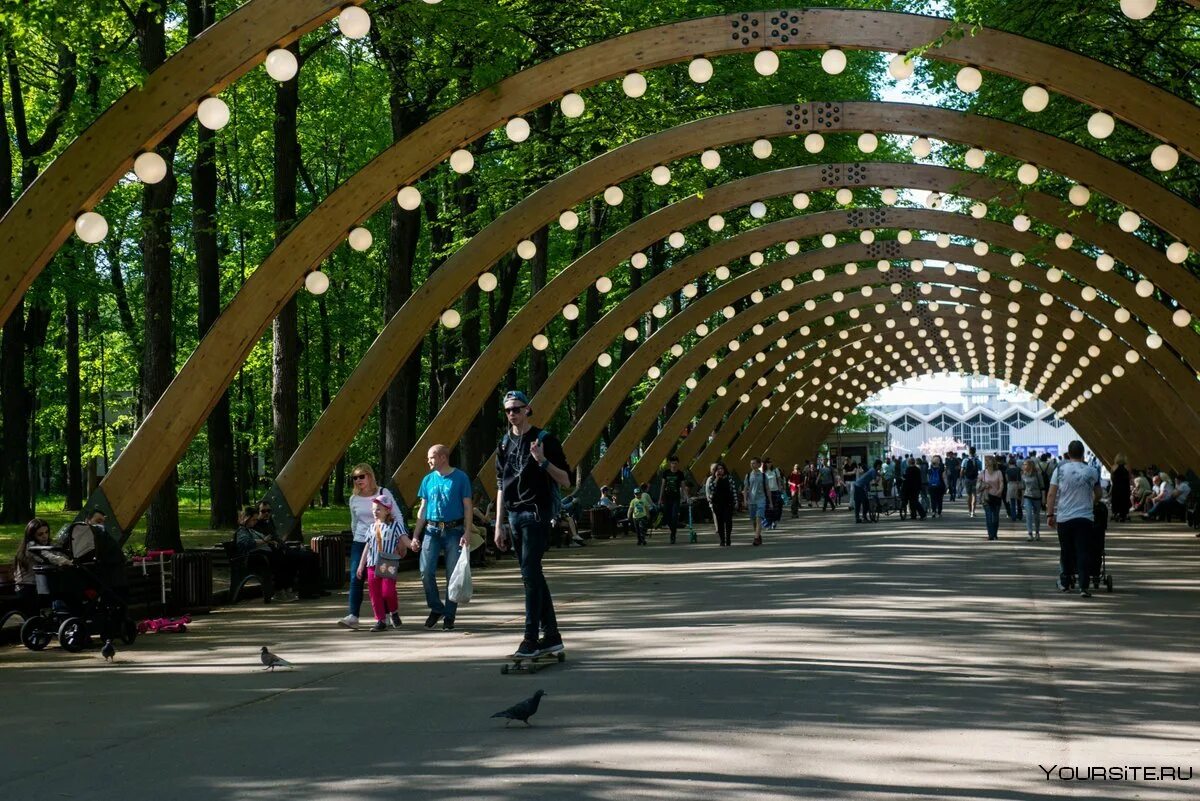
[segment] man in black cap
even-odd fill
[[[560,442],[553,434],[531,425],[532,412],[527,395],[520,391],[510,391],[505,395],[503,405],[509,428],[498,447],[496,463],[498,485],[495,539],[497,547],[503,550],[508,546],[501,522],[507,520],[512,534],[524,584],[526,615],[524,638],[513,657],[529,658],[565,650],[555,616],[551,595],[542,569],[542,558],[548,548],[550,531],[559,510],[559,489],[571,486],[571,472]],[[539,630],[545,635],[539,641]]]

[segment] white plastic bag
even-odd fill
[[[473,590],[470,566],[470,549],[464,546],[460,551],[460,556],[449,581],[448,592],[449,600],[460,606],[468,604],[472,597]]]

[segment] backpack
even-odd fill
[[[551,478],[549,480],[551,491],[551,521],[556,520],[562,512],[562,501],[559,484]],[[501,441],[501,450],[507,452],[511,444],[510,434],[506,432]],[[544,440],[549,432],[544,429],[540,429],[537,435],[537,441],[544,444]]]
[[[964,461],[962,471],[963,477],[970,481],[973,481],[977,479],[979,472],[979,467],[978,460],[974,458],[969,458]]]

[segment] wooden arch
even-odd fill
[[[618,457],[623,462],[622,454],[629,452],[653,422],[670,394],[675,392],[682,382],[682,378],[690,373],[710,355],[716,355],[723,342],[731,336],[729,332],[721,333],[726,326],[721,326],[716,333],[684,355],[676,367],[672,367],[645,399],[618,436],[612,441],[606,454],[595,467],[595,473],[603,478],[615,472]],[[660,463],[667,452],[675,449],[685,462],[694,454],[686,448],[674,449],[676,433],[682,429],[682,422],[691,419],[698,410],[699,404],[712,395],[711,379],[707,377],[683,400],[676,416],[664,426],[663,431],[646,452],[643,461],[652,466]],[[738,321],[732,335],[736,337],[738,331],[747,329],[754,323],[765,319],[782,308],[789,308],[795,303],[804,299],[805,290],[812,290],[813,284],[807,283],[789,293],[780,293],[736,316],[732,322]],[[789,318],[788,323],[780,323],[772,327],[771,333],[749,340],[745,345],[751,353],[757,348],[750,343],[771,342],[780,336],[787,338],[798,328],[823,316],[854,307],[860,303],[874,304],[856,296],[834,305],[822,304],[826,308],[800,315],[799,319]],[[589,449],[598,436],[607,418],[588,418],[595,410],[594,406],[578,424],[566,443],[569,455],[582,453]],[[694,431],[705,435],[721,423],[721,400],[714,400]],[[856,277],[842,275],[826,281],[833,281],[826,290],[843,289],[852,289],[862,284],[863,280]],[[718,375],[726,375],[731,372],[741,363],[735,356],[725,358],[716,370]],[[1036,325],[1035,317],[1044,311],[1024,307],[1020,310],[1018,319],[1022,319],[1032,325]],[[610,393],[620,396],[625,391],[623,386],[612,387],[619,377],[615,375],[600,397]],[[979,303],[977,293],[970,293],[976,295],[975,299],[967,298],[962,300],[948,299],[949,304],[964,303]],[[1126,438],[1134,435],[1145,436],[1146,432],[1141,428],[1132,428],[1125,431]],[[1060,309],[1047,316],[1057,317],[1059,322],[1071,323]],[[1075,345],[1068,343],[1068,352],[1076,352],[1079,345],[1091,338],[1086,334],[1082,334],[1083,340]],[[645,366],[644,362],[631,371],[637,379],[644,374]],[[728,406],[741,391],[732,391],[723,402]],[[947,299],[947,292],[939,288],[934,290],[939,301]],[[826,334],[826,328],[808,336],[807,341],[816,339]],[[857,328],[859,323],[843,323],[841,327]],[[1092,340],[1105,353],[1104,343]],[[903,312],[905,319],[917,313]],[[835,342],[829,347],[844,347],[839,343]],[[1169,443],[1170,435],[1162,438],[1164,443]],[[830,329],[834,335],[839,328]],[[744,316],[751,319],[737,321]],[[867,276],[866,281],[877,280]],[[1155,403],[1162,402],[1156,398]]]
[[[398,487],[407,486],[423,469],[416,459],[431,443],[456,441],[463,427],[478,407],[480,394],[489,391],[504,371],[494,368],[511,362],[530,339],[559,310],[561,303],[573,298],[598,274],[603,274],[616,255],[634,251],[643,242],[657,240],[678,226],[680,219],[668,216],[665,221],[655,222],[656,215],[666,214],[676,207],[669,207],[630,226],[556,277],[543,292],[555,296],[555,302],[534,300],[519,313],[496,339],[456,390],[460,405],[456,406],[453,395],[394,478]],[[831,230],[865,227],[930,228],[968,234],[986,233],[994,240],[1022,242],[1021,235],[1006,226],[945,213],[906,209],[881,209],[869,213],[877,215],[873,223],[864,219],[856,225],[849,220],[853,212],[831,212],[809,215],[790,221],[768,225],[713,246],[702,256],[673,265],[666,281],[673,281],[673,290],[716,265],[777,242]],[[719,187],[706,194],[701,211],[689,213],[689,218],[702,219],[710,212],[724,209],[729,202],[719,193],[738,184],[772,183],[772,187],[743,192],[743,197],[770,196],[801,187],[795,183],[776,183],[785,172],[769,173]],[[631,237],[605,254],[596,255],[616,239],[620,239],[641,226],[651,230]],[[602,268],[587,267],[581,276],[571,275],[581,264],[598,257]],[[621,329],[609,326],[603,330],[610,336],[594,335],[605,344]],[[875,256],[868,249],[866,258],[884,258],[884,243],[876,243]],[[552,293],[556,281],[572,281],[563,292]],[[576,363],[580,373],[594,358],[594,353]],[[655,300],[671,293],[660,281]],[[1063,262],[1069,271],[1076,272],[1083,268]],[[635,315],[652,305],[653,301],[633,310]],[[539,414],[554,408],[542,403]],[[538,316],[528,319],[531,306]],[[610,393],[601,393],[600,404]],[[963,261],[979,261],[974,255]],[[564,369],[565,360],[555,370]]]
[[[750,289],[825,263],[804,256],[805,262],[769,266],[741,277],[742,286],[717,290],[725,296],[706,296],[669,322],[636,351],[600,395],[605,402],[610,394],[620,399],[676,337],[680,330],[689,330],[692,325],[708,319],[709,308],[719,308],[725,301],[745,296]],[[888,283],[886,278],[857,278],[837,273],[820,285],[808,283],[789,293],[781,293],[734,317],[732,334],[724,324],[684,355],[658,383],[666,389],[678,385],[710,355],[715,355],[725,341],[750,327],[761,316],[765,317],[817,293],[853,290],[872,280]],[[658,464],[677,446],[671,432],[678,432],[699,412],[700,406],[715,391],[714,378],[732,372],[737,365],[735,359],[729,365],[722,359],[718,368],[701,379],[696,389],[689,393],[663,428],[663,434],[653,442],[642,458],[649,464]],[[592,406],[567,441],[569,457],[577,459],[599,436],[614,408]],[[865,310],[870,315],[870,306],[879,300],[866,301],[848,297],[841,305],[829,305],[828,301],[812,312],[796,312],[780,329],[786,339],[798,328],[835,311],[856,308],[855,303],[867,303]],[[555,405],[557,393],[549,394],[549,383],[533,400],[535,410]],[[839,256],[852,256],[859,246],[849,246],[827,257],[832,262]],[[773,342],[778,335],[749,341],[743,346],[753,353],[759,341]],[[650,409],[661,408],[666,399],[660,395],[646,401]],[[629,443],[630,450],[642,433],[637,430]],[[893,300],[884,288],[879,292],[887,302]],[[933,246],[925,243],[917,247],[933,253]],[[615,442],[611,450],[621,453]],[[1031,313],[1035,315],[1042,309],[1034,308]]]
[[[452,304],[485,267],[510,251],[524,235],[619,177],[626,177],[674,155],[696,152],[705,146],[696,122],[671,139],[660,133],[625,147],[641,146],[643,153],[615,152],[582,166],[528,198],[476,236],[417,290],[386,326],[277,479],[271,500],[287,509],[301,509],[326,474],[399,369],[443,309]],[[278,249],[247,282],[265,281],[246,303],[256,303],[275,292],[278,305],[251,330],[242,329],[235,340],[226,340],[222,320],[218,320],[125,449],[126,462],[118,461],[101,484],[120,520],[136,519],[205,418],[259,335],[298,284],[280,296],[282,283],[267,283],[267,276],[300,263],[316,263],[311,252],[278,268],[271,266]],[[959,112],[904,104],[846,104],[838,124],[842,129],[913,132],[956,138],[1060,168],[1101,192],[1118,194],[1148,217],[1186,221],[1192,215],[1200,232],[1200,211],[1164,189],[1087,150],[1025,128]],[[772,193],[768,185],[737,195],[746,184],[735,182],[707,192],[703,202],[694,197],[677,204],[682,213],[671,216],[677,229],[698,221],[713,211],[735,207],[775,193],[856,185],[849,174],[856,166],[871,171],[876,165],[851,165],[839,176],[817,165],[792,169],[812,179]],[[761,136],[795,133],[794,107],[779,106],[723,117],[710,124],[727,141],[742,141]],[[1200,310],[1200,283],[1145,246],[1147,251],[1123,250],[1181,302]],[[612,264],[622,260],[641,245],[614,250],[614,242],[626,242],[623,231],[599,247]],[[580,290],[564,293],[561,275],[542,291],[573,298]],[[1114,176],[1128,172],[1130,183],[1142,182],[1126,193]],[[421,464],[426,444],[418,444],[407,461]],[[807,127],[826,129],[816,118],[817,104],[809,104],[814,110]],[[722,204],[708,202],[730,190],[733,199]],[[244,288],[221,319],[238,307]],[[1047,195],[1042,210],[1049,213],[1055,204]],[[319,237],[308,244],[315,248],[325,241]],[[950,184],[945,191],[966,192]],[[219,372],[220,381],[205,381]],[[894,177],[876,185],[895,184]],[[583,186],[570,186],[576,176]],[[662,220],[663,211],[650,216]]]
[[[955,24],[948,19],[882,11],[834,9],[781,9],[723,15],[678,22],[623,35],[567,53],[503,80],[459,104],[384,152],[332,194],[313,215],[337,217],[330,225],[342,235],[357,222],[370,216],[399,185],[413,182],[456,147],[476,139],[514,117],[571,92],[636,70],[658,67],[701,54],[712,56],[770,48],[780,50],[838,47],[892,52],[913,50],[940,39]],[[17,301],[69,233],[74,216],[95,204],[127,171],[137,153],[153,146],[195,110],[200,100],[220,91],[260,61],[272,45],[286,45],[336,15],[341,8],[357,0],[250,0],[186,47],[108,110],[50,166],[0,223],[0,246],[12,261],[0,272],[0,323],[4,322]],[[923,55],[1035,83],[1107,112],[1200,159],[1200,108],[1127,73],[1081,55],[1014,34],[983,28],[964,38],[951,38]],[[323,255],[296,268],[300,276]]]
[[[148,418],[126,454],[125,464],[114,465],[99,496],[111,496],[118,526],[127,528],[146,506],[139,488],[158,485],[164,472],[160,463],[172,464],[200,425],[254,342],[300,284],[305,271],[328,254],[350,226],[374,212],[399,184],[412,182],[460,144],[477,138],[513,115],[536,107],[568,90],[590,85],[633,69],[658,66],[699,53],[717,54],[771,47],[783,49],[825,46],[833,39],[846,48],[909,49],[937,38],[950,25],[947,20],[881,12],[822,9],[790,12],[758,12],[682,22],[638,32],[570,53],[511,77],[450,110],[381,155],[331,195],[289,235],[231,303]],[[1193,156],[1200,152],[1196,121],[1200,111],[1165,92],[1084,57],[1010,34],[986,30],[968,40],[952,41],[935,51],[937,58],[968,64],[1049,86],[1062,94],[1102,107],[1170,141]],[[728,29],[756,19],[765,27],[762,40],[729,40]],[[48,259],[46,226],[62,232],[62,219],[32,225],[29,240]],[[130,150],[128,137],[99,149],[103,155],[124,147],[119,163],[125,164],[149,139]],[[18,279],[10,284],[14,288],[38,269],[35,260],[15,259]],[[1173,231],[1171,222],[1148,212],[1146,216]]]
[[[787,415],[773,408],[764,414],[762,409],[744,409],[743,414],[753,413],[753,422],[737,434],[729,449],[730,454],[743,459],[755,452],[764,452],[779,443],[785,446],[796,437],[783,436],[781,431],[789,425],[798,430],[809,431],[813,424],[798,411]],[[1133,415],[1129,408],[1118,399],[1118,403],[1097,405],[1085,404],[1072,417],[1073,422],[1078,421],[1084,434],[1090,441],[1109,440],[1137,443],[1137,437],[1143,426]],[[814,391],[804,405],[805,410],[811,410],[812,404],[822,400],[839,385],[847,384],[851,375],[846,372],[829,378]],[[1096,382],[1107,372],[1092,360],[1081,375],[1098,374],[1093,378],[1080,378]],[[1152,461],[1160,461],[1164,456],[1163,452],[1144,449],[1145,457]],[[902,375],[917,370],[917,366],[906,360],[900,362]],[[858,396],[851,393],[851,397],[838,401],[845,404],[856,405]],[[887,357],[876,354],[876,363]],[[982,371],[993,374],[991,368]]]

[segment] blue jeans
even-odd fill
[[[989,540],[995,540],[1000,532],[1000,508],[1001,502],[1000,497],[993,501],[990,495],[985,495],[983,502],[983,515],[986,525],[988,525],[988,536]]]
[[[1031,536],[1036,534],[1040,539],[1040,499],[1026,496],[1023,501],[1024,512],[1027,526],[1027,533]]]
[[[989,497],[985,497],[983,505],[984,507],[987,536],[988,540],[994,540],[998,538],[998,531],[1001,503],[999,497],[993,502]]]
[[[358,617],[363,600],[365,581],[365,571],[364,578],[358,578],[357,569],[361,561],[363,553],[366,548],[366,542],[353,541],[351,548],[349,569],[350,577],[349,600],[348,614]]]
[[[866,520],[869,512],[869,503],[866,490],[856,485],[853,485],[853,491],[854,511],[856,520]]]
[[[532,642],[538,641],[539,630],[549,636],[559,634],[551,595],[543,572],[542,559],[548,548],[549,540],[548,514],[540,514],[533,512],[509,512],[508,517],[524,585],[526,614],[524,638]]]
[[[430,528],[427,524],[421,546],[419,568],[427,604],[431,611],[452,620],[456,616],[457,604],[447,599],[443,604],[437,584],[437,568],[439,555],[445,552],[445,573],[448,587],[451,575],[460,557],[460,542],[464,529],[462,525],[445,529]]]

